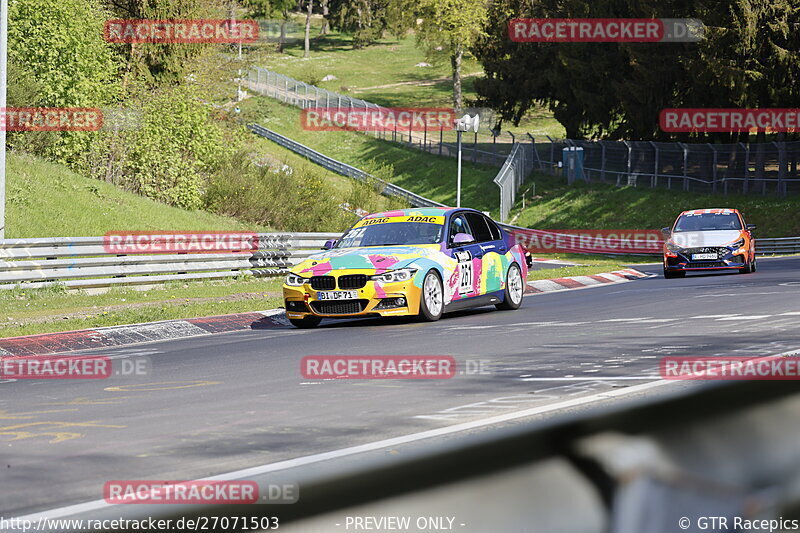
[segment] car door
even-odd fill
[[[456,268],[457,274],[457,283],[454,292],[453,299],[471,298],[484,294],[480,282],[480,271],[476,272],[476,263],[479,270],[482,263],[483,249],[474,234],[469,222],[466,212],[458,212],[451,215],[448,233],[448,246],[451,250],[452,256],[458,263]],[[454,238],[459,233],[472,235],[475,239],[471,243],[455,243]]]
[[[504,239],[501,231],[492,220],[480,213],[468,212],[466,217],[481,252],[482,262],[480,267],[481,273],[480,289],[483,295],[501,290],[505,281],[505,274],[502,257],[508,252],[508,244]]]

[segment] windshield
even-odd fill
[[[336,248],[346,248],[376,246],[409,245],[435,244],[441,241],[442,225],[430,223],[410,222],[392,222],[358,227],[358,224],[346,233],[337,243]]]
[[[741,222],[737,214],[733,213],[704,213],[702,214],[686,214],[681,216],[678,220],[673,231],[678,232],[701,231],[732,230],[742,230]]]

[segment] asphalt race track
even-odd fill
[[[595,288],[527,296],[520,311],[502,312],[489,308],[451,315],[431,324],[402,320],[326,322],[316,330],[275,329],[249,331],[103,350],[102,354],[117,358],[148,357],[153,366],[150,375],[99,380],[25,380],[0,382],[0,484],[13,488],[0,494],[0,515],[10,517],[100,499],[105,481],[132,479],[194,479],[469,422],[471,431],[485,431],[482,420],[507,414],[506,424],[559,412],[565,401],[587,398],[586,406],[603,400],[604,393],[659,394],[663,386],[648,392],[647,383],[659,382],[658,361],[661,356],[764,355],[783,353],[800,347],[800,257],[760,260],[757,274],[689,275],[686,279],[664,280],[657,265],[639,267],[655,277]],[[300,372],[300,358],[309,355],[452,355],[464,369],[483,369],[482,373],[460,373],[448,380],[305,380]]]

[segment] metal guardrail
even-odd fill
[[[784,238],[756,238],[756,252],[760,255],[770,255],[791,254],[800,253],[800,237],[788,237]]]
[[[385,195],[402,198],[414,207],[443,207],[444,205],[411,192],[403,188],[380,179],[352,166],[341,162],[314,150],[296,141],[256,124],[251,124],[247,127],[255,133],[272,141],[296,153],[329,170],[338,174],[356,179],[361,181],[381,184],[381,193]]]
[[[70,288],[88,288],[157,283],[174,280],[224,279],[244,275],[261,276],[280,275],[289,267],[320,249],[326,240],[339,237],[339,233],[255,233],[249,249],[219,253],[118,254],[108,249],[106,237],[76,237],[28,239],[10,239],[0,242],[0,290],[18,287],[33,288],[60,285]]]

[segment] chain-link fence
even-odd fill
[[[389,112],[386,108],[367,101],[327,90],[260,67],[253,67],[242,80],[242,84],[255,93],[273,98],[302,109],[321,108],[348,109],[352,111],[371,110]],[[435,129],[429,129],[425,123],[421,131],[410,128],[405,130],[396,128],[390,130],[382,129],[362,132],[381,139],[405,144],[413,148],[423,150],[432,154],[451,157],[457,157],[456,132],[451,128],[440,127]],[[462,146],[463,158],[468,162],[500,167],[504,164],[517,138],[508,132],[491,131],[465,134]]]
[[[490,130],[466,135],[463,145],[464,160],[468,162],[503,167],[516,145],[522,146],[519,157],[524,158],[526,172],[536,170],[565,177],[570,182],[578,180],[624,186],[660,188],[700,193],[774,195],[782,196],[800,194],[800,176],[797,169],[800,156],[800,142],[741,143],[735,144],[663,143],[643,141],[589,141],[561,140]],[[242,83],[252,91],[304,109],[324,107],[357,110],[387,110],[381,106],[358,98],[330,91],[260,67],[251,68]],[[430,131],[397,130],[366,131],[377,138],[396,142],[437,155],[456,157],[458,153],[454,130],[442,128]],[[569,149],[582,148],[581,154],[569,155]]]
[[[800,142],[777,142],[753,144],[696,144],[637,141],[589,141],[555,140],[548,138],[547,142],[536,141],[533,157],[538,159],[539,167],[554,174],[563,174],[569,181],[582,180],[623,186],[663,188],[701,193],[774,195],[782,196],[800,194],[800,176],[797,171],[800,158]],[[582,148],[583,159],[578,169],[566,171],[564,167],[569,151],[575,148]]]

